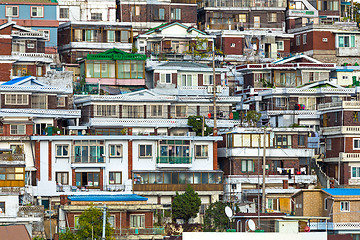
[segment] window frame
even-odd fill
[[[277,13],[269,13],[268,18],[268,22],[273,22],[271,23],[277,22]]]
[[[276,41],[277,46],[277,50],[282,51],[284,51],[284,41]],[[280,45],[281,47],[282,48],[279,47]]]
[[[255,172],[255,164],[253,159],[242,159],[241,162],[241,172],[244,173],[251,173]],[[246,168],[244,171],[243,166],[243,162],[245,162],[245,168]],[[252,167],[250,168],[249,169],[249,165],[251,165],[252,163]]]
[[[5,201],[1,201],[0,204],[0,209],[3,211],[0,213],[5,214],[6,212],[6,202]]]
[[[353,138],[353,150],[360,150],[360,138]],[[358,147],[355,147],[355,140],[357,143]]]
[[[5,17],[19,17],[19,6],[9,5],[10,6],[5,6]],[[8,16],[7,9],[10,8],[13,10],[15,7],[17,10],[17,15],[11,15],[13,14],[9,15]]]
[[[350,212],[350,201],[340,201],[340,212]],[[343,205],[344,203],[344,207]],[[345,206],[345,210],[344,208]]]
[[[356,39],[354,34],[344,35],[345,34],[341,35],[338,35],[336,39],[337,40],[337,44],[336,44],[338,48],[355,48],[356,46]],[[348,42],[349,46],[345,46],[345,41],[346,43],[345,39],[348,38]],[[342,44],[341,45],[343,46],[340,46],[340,38],[343,38]]]
[[[351,178],[354,179],[360,179],[360,166],[352,166],[351,169]],[[355,177],[354,175],[355,172]]]
[[[152,117],[157,117],[162,118],[164,115],[164,106],[162,105],[150,105],[150,114],[148,114]],[[157,114],[153,115],[153,108],[156,108],[155,111]],[[160,109],[161,109],[161,114],[158,114]]]
[[[185,118],[189,115],[187,114],[188,112],[188,106],[186,105],[175,105],[175,117],[178,118]],[[183,108],[183,107],[185,108],[185,113],[183,114],[181,113],[180,115],[176,114],[178,113],[177,108]],[[179,111],[181,112],[183,111]]]
[[[130,214],[130,228],[145,228],[145,214]],[[138,226],[137,223],[135,227],[134,223],[134,219],[133,219],[134,217],[138,218],[139,217],[140,222],[140,226]],[[138,219],[136,219],[136,222],[138,222]]]
[[[44,14],[45,16],[44,11],[44,6],[31,6],[30,9],[30,17],[33,18],[44,18]],[[42,10],[42,15],[40,16],[33,16],[33,10],[34,8],[38,9],[41,8]]]
[[[109,181],[109,185],[121,185],[122,183],[122,172],[120,171],[109,171]],[[120,183],[115,180],[116,179],[114,174],[120,174]],[[111,182],[110,177],[112,173],[113,175],[114,183],[111,183],[110,180]]]
[[[31,95],[25,94],[5,94],[5,105],[29,105],[29,96]],[[15,99],[15,103],[12,103],[8,101],[13,99],[10,98],[15,95],[16,96]],[[21,103],[17,100],[19,100],[18,97],[18,96],[22,96]]]
[[[300,35],[297,35],[296,38],[296,46],[300,46]]]
[[[305,135],[299,134],[298,135],[298,146],[305,147],[306,146],[305,139]],[[300,144],[300,138],[303,138],[303,144]]]
[[[160,73],[160,78],[159,80],[161,84],[172,84],[172,73]],[[170,80],[169,82],[167,81]]]
[[[152,158],[153,156],[153,151],[152,147],[153,148],[152,144],[140,144],[138,145],[139,151],[138,149],[139,153],[139,158]],[[144,147],[144,151],[145,155],[141,155],[141,148]],[[147,150],[147,146],[150,146],[150,153],[147,152],[148,148]]]
[[[303,34],[303,45],[306,45],[307,43],[307,34],[305,34],[307,33]]]
[[[61,172],[55,172],[55,179],[56,183],[59,183],[59,178],[58,174],[61,175],[60,179],[61,181],[60,184],[65,185],[70,185],[69,182],[69,172],[65,172],[59,171]],[[63,183],[62,180],[65,179],[66,179],[66,183]],[[63,178],[64,177],[66,178]]]
[[[65,107],[66,105],[66,97],[64,96],[57,96],[57,107]]]
[[[56,154],[55,152],[56,157],[69,157],[69,152],[70,148],[69,144],[56,144],[55,146]],[[58,155],[58,147],[61,147],[61,155]],[[67,147],[67,153],[65,156],[64,153],[64,147]]]
[[[171,20],[181,20],[181,15],[182,15],[181,13],[182,9],[180,8],[172,8],[171,11],[170,16]]]
[[[26,135],[26,124],[10,124],[10,135]],[[19,133],[18,126],[24,126],[24,131],[23,133]],[[11,128],[14,126],[16,126],[16,133],[13,133],[13,129]]]
[[[195,158],[208,158],[209,156],[209,145],[205,144],[196,144],[194,148],[195,148]],[[199,153],[198,151],[198,147],[200,147],[200,154],[197,153]],[[206,148],[205,152],[204,151],[203,148]],[[203,154],[203,153],[206,153],[204,155]]]
[[[60,7],[59,10],[59,18],[62,19],[69,19],[70,13],[69,8],[67,7]],[[62,17],[61,15],[62,11],[60,10],[67,10],[67,17]]]
[[[93,21],[102,21],[103,19],[103,15],[102,13],[92,12],[90,14],[90,20]],[[97,17],[100,16],[100,18]],[[97,16],[96,18],[94,17]]]
[[[109,158],[116,158],[123,157],[123,144],[109,144]],[[117,152],[116,149],[116,147],[120,147],[120,153],[118,154],[112,154],[112,147],[115,147],[115,153]]]

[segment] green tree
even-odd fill
[[[226,216],[225,211],[225,207],[228,206],[230,207],[230,203],[217,201],[218,202],[211,203],[207,209],[206,209],[204,217],[204,223],[203,225],[204,231],[211,232],[219,232],[224,231],[228,228],[230,227],[229,224],[229,218]]]
[[[182,195],[177,192],[172,204],[172,213],[173,219],[183,219],[185,223],[188,223],[189,219],[192,218],[196,217],[201,205],[201,200],[197,193],[194,190],[190,185],[188,185],[185,192]]]
[[[257,112],[258,111],[250,110],[252,111],[248,111],[245,117],[245,121],[249,124],[249,126],[255,127],[257,122],[259,121],[261,117],[261,113]]]
[[[188,118],[188,122],[187,124],[191,127],[191,131],[196,132],[197,137],[198,136],[202,136],[202,125],[203,117],[201,116],[189,116]],[[204,136],[207,136],[211,134],[213,129],[207,126],[206,122],[204,125],[205,130],[204,132]]]
[[[208,42],[209,42],[207,38],[201,38],[197,37],[196,36],[195,41],[192,41],[187,45],[189,49],[188,51],[184,51],[184,53],[191,54],[195,56],[197,56],[201,58],[209,57],[211,54],[212,50],[212,46],[209,46]],[[223,54],[220,50],[215,47],[215,54]]]
[[[60,240],[68,240],[68,239],[72,240],[83,239],[101,239],[102,235],[103,225],[103,221],[102,219],[103,215],[102,210],[93,206],[91,206],[87,209],[79,216],[78,229],[74,235],[70,230],[67,229],[66,232],[59,235]],[[105,235],[107,240],[113,239],[114,229],[110,226],[109,219],[110,216],[108,212],[106,218],[107,218],[105,230],[107,235]]]

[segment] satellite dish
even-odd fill
[[[232,218],[233,217],[233,213],[232,209],[228,206],[226,206],[225,209],[225,213],[228,218]]]
[[[250,218],[247,222],[248,228],[249,230],[254,231],[256,230],[256,226],[254,221],[251,219]]]

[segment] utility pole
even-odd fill
[[[262,213],[265,213],[266,209],[266,201],[265,184],[265,180],[266,168],[265,170],[266,162],[266,128],[264,128],[264,132],[263,139],[264,137],[263,146],[263,155],[262,178]]]
[[[102,236],[102,240],[106,240],[106,212],[107,208],[106,207],[106,203],[103,207],[103,225]]]
[[[215,70],[215,51],[214,40],[212,45],[213,47],[212,55],[213,75],[213,101],[214,117],[214,121],[213,136],[217,136],[217,119],[216,102],[216,87]]]

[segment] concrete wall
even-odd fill
[[[273,239],[280,240],[289,240],[287,239],[296,240],[327,240],[327,233],[323,232],[314,233],[251,233],[243,232],[245,233],[235,232],[231,233],[221,232],[223,233],[217,232],[183,232],[183,240],[191,240],[195,239],[200,240],[214,240],[223,239],[234,240],[232,239],[253,240]]]

